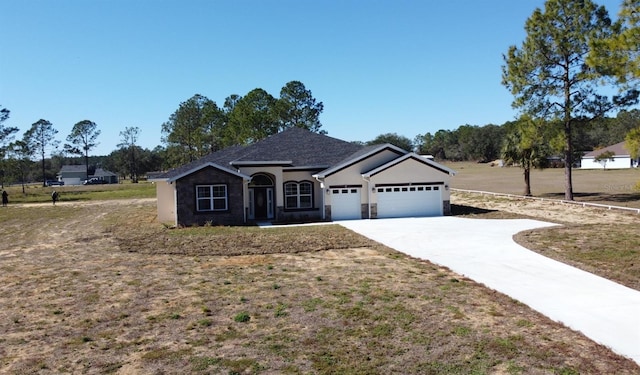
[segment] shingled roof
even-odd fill
[[[291,166],[323,166],[328,167],[360,149],[362,146],[296,127],[293,127],[269,137],[247,147],[243,155],[234,161],[242,162],[261,161],[291,161]]]
[[[171,179],[209,163],[213,163],[235,173],[236,169],[233,165],[269,163],[274,161],[285,162],[287,167],[302,167],[327,168],[360,151],[363,146],[309,131],[301,128],[293,127],[247,146],[234,146],[212,153],[197,160],[169,171],[156,177],[160,179]]]
[[[629,156],[630,154],[626,147],[626,142],[624,141],[619,143],[599,149],[586,153],[583,157],[596,157],[600,155],[605,152],[609,151],[613,152],[617,156]]]
[[[61,168],[61,173],[75,173],[79,172],[83,173],[86,172],[86,166],[84,165],[63,165]]]

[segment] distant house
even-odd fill
[[[101,168],[96,168],[94,172],[87,177],[86,165],[63,165],[58,177],[58,181],[63,181],[65,185],[81,185],[86,180],[93,178],[97,178],[109,184],[114,183],[118,183],[117,175]]]
[[[634,168],[638,166],[638,160],[631,158],[630,152],[626,147],[626,142],[621,142],[616,144],[589,152],[584,155],[581,160],[581,169],[619,169]],[[608,152],[613,153],[612,160],[611,159],[600,161],[596,160],[598,156]]]
[[[158,219],[163,222],[171,222],[183,226],[210,224],[219,225],[240,225],[264,221],[285,222],[315,220],[336,220],[423,216],[437,216],[450,214],[450,181],[454,171],[429,159],[390,144],[363,146],[297,128],[292,128],[248,146],[235,146],[224,149],[162,174],[154,176],[157,192]]]
[[[108,184],[113,184],[118,183],[118,176],[115,174],[109,171],[105,170],[101,168],[96,168],[96,169],[94,173],[90,178],[98,178],[98,179],[103,181]]]
[[[85,165],[64,165],[61,169],[58,179],[63,182],[67,185],[81,185],[83,181],[88,178]]]

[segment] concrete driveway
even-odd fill
[[[343,221],[337,222],[345,227],[406,254],[438,264],[505,294],[558,321],[640,364],[640,292],[532,252],[514,242],[512,236],[520,231],[555,225],[535,220],[486,220],[451,217],[434,217]]]

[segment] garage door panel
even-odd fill
[[[331,199],[331,220],[344,220],[361,219],[361,188],[341,188],[339,189],[331,189],[332,198]]]
[[[377,218],[433,216],[437,216],[442,215],[442,211],[441,186],[391,186],[377,189]]]

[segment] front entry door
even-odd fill
[[[273,188],[269,187],[252,187],[253,193],[253,206],[255,218],[256,220],[273,219]]]

